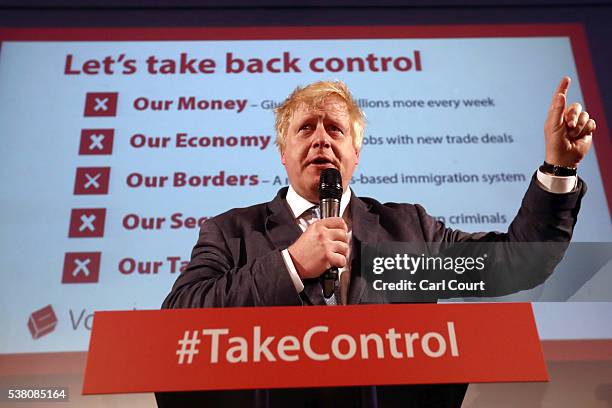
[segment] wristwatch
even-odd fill
[[[577,175],[577,167],[567,167],[555,165],[548,163],[545,160],[541,166],[540,166],[539,170],[544,173],[549,175],[556,176],[564,177],[575,176]]]

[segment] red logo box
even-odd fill
[[[104,233],[104,229],[106,212],[105,208],[88,208],[84,209],[73,209],[71,213],[69,232],[69,238],[80,238],[103,237]]]
[[[37,339],[48,334],[54,330],[57,324],[58,320],[51,305],[48,305],[32,313],[29,318],[27,325],[33,339]]]
[[[97,283],[99,279],[101,256],[101,252],[68,252],[65,255],[62,279],[62,283],[66,284],[79,283]]]
[[[78,167],[76,171],[74,191],[74,195],[99,195],[108,194],[110,174],[110,167]]]
[[[116,116],[118,96],[117,92],[91,92],[86,94],[84,117],[112,117]]]
[[[79,149],[79,155],[108,155],[112,154],[115,129],[82,129],[81,133]]]

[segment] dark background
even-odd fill
[[[340,0],[336,1],[312,0],[283,1],[279,0],[199,0],[152,0],[0,0],[0,27],[184,27],[247,26],[303,26],[306,31],[309,26],[377,25],[490,24],[535,23],[582,23],[586,31],[606,118],[612,118],[612,0],[593,0],[582,2],[578,0],[505,0],[501,1],[485,0],[380,0],[376,1]]]

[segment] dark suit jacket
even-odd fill
[[[301,295],[297,293],[282,258],[281,251],[297,240],[301,233],[285,200],[287,188],[280,190],[273,201],[244,208],[234,209],[208,220],[202,225],[198,241],[193,250],[190,264],[178,278],[163,304],[164,308],[232,307],[238,306],[319,305],[324,304],[320,285],[316,279],[304,281],[305,288]],[[493,241],[500,242],[536,242],[551,241],[566,242],[570,240],[582,197],[587,189],[581,180],[576,191],[568,194],[553,194],[540,189],[534,176],[517,215],[506,233],[495,232],[471,234],[447,228],[427,214],[420,205],[388,203],[384,204],[369,198],[357,198],[353,193],[350,204],[354,251],[348,300],[348,304],[385,302],[379,293],[368,290],[365,278],[360,274],[359,253],[362,243],[376,243],[388,241],[437,242]],[[328,402],[336,406],[374,407],[379,406],[451,407],[460,406],[467,384],[450,385],[354,387],[315,389],[227,391],[157,394],[159,407],[176,406],[271,406],[312,407],[324,406]],[[543,282],[552,271],[550,269],[516,282],[512,290],[526,289]]]

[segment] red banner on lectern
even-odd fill
[[[547,381],[547,374],[530,304],[495,303],[491,304],[436,304],[245,308],[112,312],[96,312],[91,338],[83,394],[165,391],[265,388],[478,382]],[[339,372],[343,375],[322,375]]]

